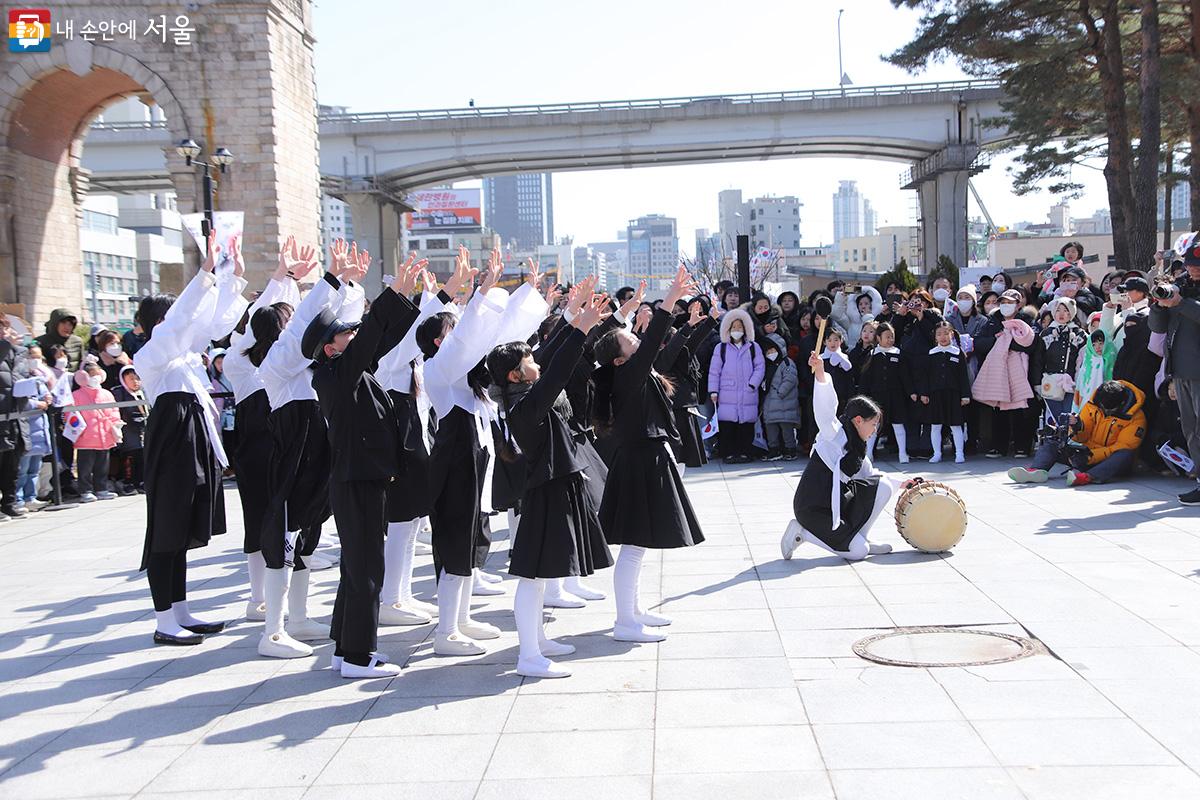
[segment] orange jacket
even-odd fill
[[[1143,391],[1125,381],[1118,381],[1132,393],[1132,397],[1118,415],[1107,416],[1092,400],[1085,404],[1079,415],[1083,428],[1072,438],[1090,448],[1089,467],[1097,464],[1119,450],[1138,448],[1146,434],[1146,421],[1143,406],[1145,398]]]

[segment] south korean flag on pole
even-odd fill
[[[80,412],[73,410],[69,410],[64,413],[63,425],[64,425],[63,436],[73,443],[76,442],[87,426],[86,422]]]

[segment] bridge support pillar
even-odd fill
[[[974,165],[981,148],[975,143],[951,145],[915,164],[902,188],[918,191],[921,232],[921,258],[920,271],[926,273],[934,269],[940,256],[946,255],[958,266],[965,266],[968,258],[967,217],[968,179],[980,169]]]
[[[394,274],[397,265],[404,261],[401,214],[411,209],[405,206],[374,193],[345,193],[340,198],[349,205],[353,221],[354,237],[360,249],[365,247],[372,255],[372,268],[364,280],[364,288],[369,298],[373,298],[384,287],[383,276]],[[333,243],[326,242],[327,247]]]

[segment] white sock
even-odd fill
[[[438,598],[439,615],[436,633],[440,635],[450,635],[459,633],[458,623],[462,598],[462,588],[466,586],[469,594],[471,583],[470,578],[443,572],[438,583]]]
[[[562,579],[563,590],[585,600],[598,600],[605,599],[605,595],[601,592],[583,583],[579,576],[572,576]]]
[[[687,468],[686,464],[682,462],[676,462],[678,472],[681,479],[683,478]]]
[[[956,455],[956,460],[964,460],[965,426],[951,426],[951,432],[954,444]]]
[[[614,571],[614,587],[616,607],[616,625],[620,627],[637,626],[636,615],[639,603],[638,590],[642,561],[646,552],[646,548],[630,545],[621,545]]]
[[[411,599],[411,581],[417,533],[421,523],[419,519],[409,521],[389,523],[384,551],[385,571],[381,592],[381,603],[388,605]]]
[[[930,424],[930,438],[933,451],[934,457],[940,459],[942,452],[942,434],[943,424]]]
[[[475,570],[472,570],[472,575],[463,579],[462,585],[460,587],[460,603],[458,609],[457,625],[460,626],[471,623],[470,615],[472,590],[473,590],[475,577]]]
[[[252,602],[260,603],[264,600],[263,583],[266,567],[265,560],[261,551],[246,554],[250,589],[250,598]]]
[[[903,424],[893,424],[892,426],[894,437],[896,441],[900,456],[908,457],[907,449],[906,430]]]
[[[156,631],[163,634],[174,636],[191,636],[191,632],[183,628],[177,619],[175,614],[174,607],[165,611],[156,611]]]
[[[564,579],[560,578],[544,579],[542,594],[545,599],[556,600],[562,598],[564,593]]]
[[[508,526],[509,544],[510,552],[515,545],[520,515],[512,509],[506,510],[506,517]]]
[[[285,604],[289,598],[289,587],[292,571],[291,566],[278,569],[269,568],[265,570],[264,585],[264,590],[266,610],[263,636],[268,637],[283,632]]]
[[[520,578],[514,597],[514,614],[519,640],[519,663],[528,667],[540,666],[544,668],[550,661],[541,653],[540,644],[543,638],[544,617],[542,608],[545,580]]]
[[[186,625],[197,625],[206,624],[206,621],[195,617],[190,612],[187,599],[172,604],[172,611],[177,621],[181,626]]]
[[[303,570],[292,570],[288,592],[288,614],[291,624],[300,624],[308,620],[307,607],[307,601],[311,571],[306,569]]]

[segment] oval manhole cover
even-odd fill
[[[922,627],[899,629],[871,636],[858,641],[852,646],[856,655],[874,662],[889,665],[919,667],[961,667],[1003,663],[1027,657],[1039,652],[1036,643],[1029,639],[999,632],[961,628]]]

